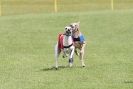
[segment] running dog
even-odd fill
[[[58,69],[58,58],[61,52],[63,52],[63,57],[65,57],[69,56],[69,66],[72,67],[73,63],[73,57],[75,48],[73,43],[72,32],[72,28],[70,26],[66,26],[65,29],[65,30],[64,34],[59,34],[58,39],[58,41],[56,45],[55,46],[55,68]]]
[[[81,60],[81,64],[84,68],[85,67],[84,58],[83,59],[84,55],[84,51],[86,43],[84,36],[80,31],[79,23],[81,22],[74,22],[76,23],[71,23],[70,26],[72,29],[72,31],[73,35],[72,33],[73,38],[73,42],[75,47],[75,52],[79,57],[79,59]],[[78,48],[80,52],[78,54],[78,50],[77,50]]]

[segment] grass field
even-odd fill
[[[133,23],[133,9],[129,10],[120,10],[112,11],[108,10],[100,11],[97,10],[93,11],[69,12],[49,13],[31,14],[8,16],[1,16],[0,19],[0,89],[133,89],[133,54],[132,56],[133,50],[133,27],[132,29]],[[55,63],[54,56],[54,46],[56,43],[58,33],[63,32],[65,26],[74,21],[81,21],[80,27],[82,32],[85,36],[87,44],[85,51],[85,59],[86,67],[84,68],[81,67],[80,62],[77,56],[75,54],[74,60],[74,64],[73,68],[65,67],[68,63],[68,59],[59,58],[59,62],[60,66],[59,70],[55,70],[53,67]]]

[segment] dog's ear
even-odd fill
[[[80,24],[80,21],[78,21],[76,25],[76,28],[79,28]]]
[[[67,28],[66,26],[64,30],[65,30],[66,32]]]

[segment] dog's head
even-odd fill
[[[72,28],[70,26],[66,26],[65,29],[65,33],[67,36],[71,36],[72,34]]]
[[[71,23],[70,26],[71,27],[73,32],[77,32],[75,31],[79,30],[79,26],[80,22],[74,22],[76,23]]]

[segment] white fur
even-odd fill
[[[64,46],[68,46],[72,44],[73,42],[73,40],[71,36],[68,36],[64,35],[63,44]]]

